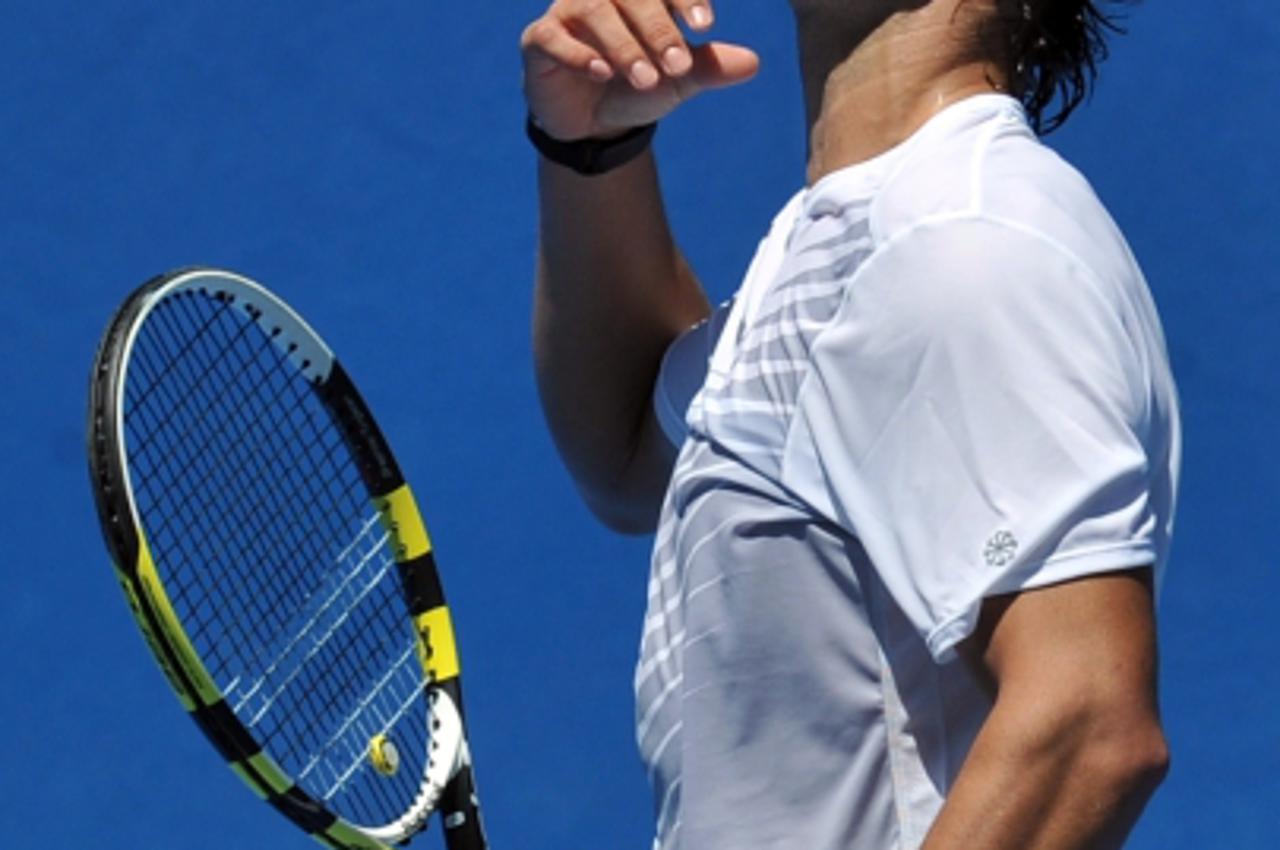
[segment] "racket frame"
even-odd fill
[[[179,700],[233,771],[259,796],[319,842],[336,850],[388,850],[425,828],[431,812],[440,807],[448,850],[485,850],[487,844],[481,822],[463,716],[456,641],[427,532],[413,496],[378,425],[348,375],[319,335],[288,304],[245,276],[209,267],[192,267],[151,278],[126,299],[111,320],[99,346],[91,378],[87,436],[91,483],[101,527],[117,578],[145,640]],[[424,672],[431,749],[417,799],[399,819],[384,825],[357,825],[341,818],[302,790],[262,748],[236,716],[205,667],[170,602],[149,549],[126,466],[125,377],[138,332],[151,310],[170,296],[189,290],[211,293],[258,324],[310,384],[338,428],[392,540],[403,593],[417,636],[418,658]]]

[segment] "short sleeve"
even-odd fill
[[[939,661],[973,630],[983,598],[1103,572],[1154,564],[1153,536],[1160,521],[1153,505],[1147,355],[1129,334],[1124,301],[1078,261],[1040,235],[978,217],[925,225],[883,247],[850,281],[841,313],[815,342],[810,375],[800,395],[785,478],[796,492],[858,538],[883,582]]]
[[[664,434],[674,447],[680,448],[688,434],[687,413],[692,400],[705,382],[709,362],[732,307],[731,301],[718,306],[710,316],[687,330],[673,341],[664,355],[655,386],[653,401],[654,412]]]

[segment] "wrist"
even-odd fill
[[[538,123],[531,112],[526,119],[526,135],[540,155],[550,161],[586,176],[598,176],[620,167],[641,155],[649,148],[656,129],[656,123],[623,130],[618,133],[569,141],[557,139],[546,132]]]

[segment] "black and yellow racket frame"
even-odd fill
[[[132,293],[113,316],[99,346],[91,374],[87,434],[90,477],[100,523],[117,578],[147,645],[184,708],[232,769],[260,797],[320,843],[335,850],[391,850],[387,847],[331,812],[290,779],[237,718],[201,660],[168,598],[129,496],[122,424],[118,419],[130,333],[158,291],[180,277],[207,274],[213,288],[221,276],[239,277],[216,269],[192,267],[154,277]],[[418,635],[418,652],[428,689],[440,689],[462,710],[459,661],[452,621],[444,596],[429,537],[414,498],[379,427],[345,370],[335,357],[326,377],[311,384],[336,424],[355,460],[371,498],[392,538],[402,590]],[[439,805],[449,850],[486,850],[472,770],[468,757],[445,788]],[[234,299],[236,295],[221,291],[220,297]]]

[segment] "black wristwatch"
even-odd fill
[[[625,164],[640,155],[649,147],[656,129],[656,122],[634,128],[619,137],[607,139],[589,138],[567,142],[553,138],[538,125],[533,116],[529,115],[526,121],[526,133],[530,141],[542,156],[550,161],[583,175],[592,176],[604,174]]]

